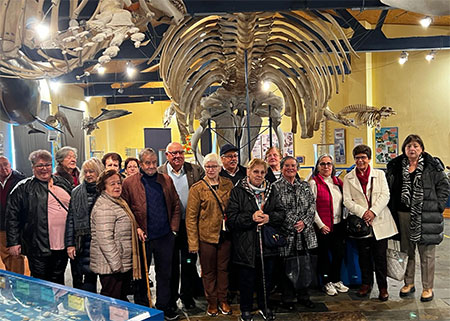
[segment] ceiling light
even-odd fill
[[[61,83],[57,81],[50,81],[50,87],[54,92],[58,92],[59,89],[61,85]]]
[[[408,52],[402,51],[401,55],[400,53],[399,64],[403,65],[404,64],[408,61],[408,56],[409,56]]]
[[[154,96],[151,96],[150,99],[150,104],[154,104]]]
[[[50,31],[49,26],[43,23],[38,23],[35,27],[35,31],[37,34],[40,40],[44,40],[48,38],[50,33]]]
[[[104,66],[100,65],[99,65],[97,69],[98,73],[100,74],[104,74],[106,70],[106,68]]]
[[[435,59],[436,54],[436,50],[432,50],[426,55],[425,59],[429,62],[430,62]]]
[[[262,90],[264,91],[268,91],[270,89],[271,83],[268,81],[263,81],[262,84]]]
[[[129,77],[133,77],[134,73],[135,75],[136,69],[133,64],[129,61],[126,64],[126,72]]]
[[[427,28],[430,26],[433,20],[432,19],[430,16],[428,16],[424,17],[424,18],[420,20],[420,25],[421,23],[422,27]]]

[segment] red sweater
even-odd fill
[[[321,218],[322,222],[332,230],[333,230],[334,221],[333,216],[334,211],[333,206],[333,201],[332,197],[331,192],[328,186],[320,175],[313,176],[313,178],[316,183],[317,188],[316,209],[320,218]],[[339,186],[339,187],[342,192],[342,188],[343,184],[339,178],[333,176],[332,179],[334,184]]]

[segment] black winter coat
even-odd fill
[[[22,173],[15,170],[12,170],[12,172],[5,187],[8,188],[8,191],[5,191],[9,194],[13,189],[17,184],[17,183],[26,178]],[[5,231],[6,227],[6,205],[8,204],[3,204],[0,208],[0,231]],[[9,198],[8,194],[7,200]]]
[[[90,207],[88,203],[88,194],[85,181],[83,183],[74,188],[72,192],[66,224],[65,237],[65,247],[75,246],[76,250],[76,261],[80,266],[82,273],[90,273],[90,256],[91,232],[90,223],[90,214],[97,198],[100,194],[97,192]]]
[[[443,239],[443,232],[444,228],[443,213],[448,198],[450,193],[450,186],[449,181],[444,172],[444,167],[440,159],[436,157],[432,157],[429,153],[423,152],[424,162],[424,168],[422,176],[423,188],[424,193],[423,206],[421,215],[422,227],[421,244],[436,245],[440,243]],[[406,156],[402,154],[389,162],[387,166],[387,172],[386,176],[390,190],[390,201],[388,205],[395,220],[398,224],[398,215],[397,211],[400,206],[402,185],[402,161]]]
[[[256,256],[260,256],[259,240],[257,234],[257,223],[253,221],[252,216],[258,209],[255,198],[252,194],[243,187],[242,180],[247,180],[243,177],[232,190],[226,212],[227,216],[226,226],[231,233],[233,246],[234,250],[233,255],[233,261],[234,263],[254,268]],[[269,215],[269,224],[276,229],[280,228],[284,220],[285,213],[278,196],[276,190],[272,187],[263,208],[263,212]],[[263,256],[278,256],[278,249],[270,249],[263,246]]]
[[[49,241],[48,226],[48,214],[47,210],[48,200],[48,183],[39,180],[34,176],[19,182],[12,191],[8,200],[6,213],[7,225],[7,247],[18,245],[22,246],[22,254],[36,256],[49,256],[51,253]],[[63,188],[66,192],[70,194],[71,190],[70,184],[66,179],[56,176],[52,176],[54,185]]]

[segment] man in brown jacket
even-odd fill
[[[157,308],[164,311],[165,320],[175,320],[179,317],[169,305],[170,295],[170,283],[172,260],[175,238],[179,228],[180,216],[179,198],[172,180],[167,174],[157,173],[157,156],[154,150],[150,148],[146,148],[139,153],[140,166],[140,172],[125,179],[123,183],[122,196],[127,202],[135,216],[138,226],[138,234],[141,241],[145,241],[147,251],[148,265],[150,265],[152,254],[155,260]],[[146,304],[146,285],[141,283],[135,297],[135,303]]]
[[[203,293],[203,289],[201,280],[198,275],[196,266],[197,260],[197,254],[189,253],[187,241],[185,218],[185,212],[190,187],[204,176],[205,172],[201,166],[185,162],[184,151],[183,146],[177,142],[171,142],[166,148],[165,154],[168,161],[164,164],[158,167],[158,172],[166,174],[172,178],[180,200],[180,208],[181,216],[179,232],[176,238],[174,252],[174,256],[172,261],[171,292],[170,306],[176,310],[177,306],[176,302],[180,296],[185,309],[192,309],[196,307],[194,299],[195,293]],[[181,276],[180,273],[180,262],[181,264]],[[181,278],[181,288],[180,285],[180,276]]]

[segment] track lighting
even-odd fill
[[[431,50],[425,57],[425,59],[429,62],[430,62],[435,59],[436,55],[436,50]]]
[[[154,96],[151,96],[150,99],[150,104],[154,104]]]
[[[424,17],[424,18],[420,20],[420,24],[421,24],[423,28],[428,28],[431,24],[433,20],[430,16],[428,16]]]
[[[404,51],[402,51],[401,55],[400,53],[399,64],[403,65],[404,64],[408,61],[408,56],[409,56],[408,52]]]
[[[263,81],[262,84],[262,90],[264,91],[268,91],[270,89],[271,83],[268,81]]]
[[[126,64],[126,72],[128,76],[129,77],[133,77],[134,73],[135,75],[136,70],[133,64],[129,61]]]
[[[100,65],[97,67],[97,72],[100,74],[104,74],[106,70],[106,68],[104,66]]]

